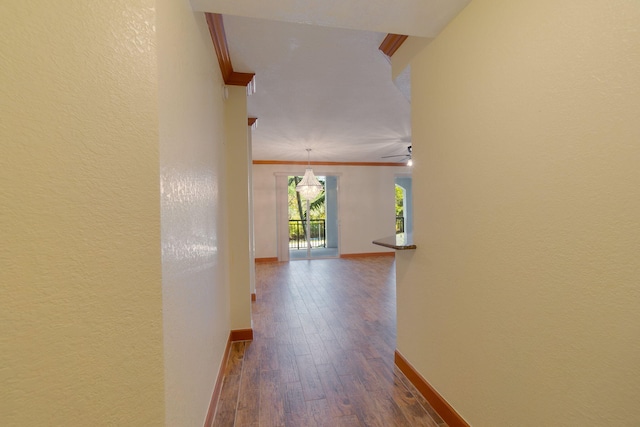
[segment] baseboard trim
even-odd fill
[[[453,408],[415,369],[396,349],[394,357],[394,362],[399,369],[424,397],[438,414],[445,421],[449,427],[471,427]]]
[[[232,330],[230,333],[230,339],[232,342],[241,341],[249,341],[253,340],[253,331],[250,327],[249,329],[244,329]]]
[[[257,296],[255,292],[253,293],[251,293],[251,301],[253,302],[257,301]]]
[[[241,329],[239,330],[231,330],[228,338],[222,360],[215,383],[210,403],[205,420],[204,427],[210,427],[212,426],[224,378],[224,373],[228,360],[232,342],[239,341],[247,341],[253,339],[253,333],[252,329]]]
[[[209,407],[205,421],[204,427],[208,427],[212,426],[223,381],[224,371],[226,366],[230,351],[231,345],[231,333],[228,338],[222,360],[216,380],[213,391]]]
[[[274,262],[278,262],[278,258],[276,257],[265,257],[263,258],[255,258],[255,262],[258,263],[265,263]]]
[[[375,256],[395,256],[395,252],[391,251],[393,252],[378,252],[362,253],[358,253],[342,254],[341,253],[340,258],[359,258]]]

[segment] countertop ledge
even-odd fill
[[[411,234],[400,233],[393,236],[386,237],[374,240],[372,243],[376,245],[382,246],[398,250],[412,250],[417,248],[413,242]]]

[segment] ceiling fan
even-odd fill
[[[402,159],[398,160],[398,164],[403,162],[408,161],[406,165],[411,166],[412,160],[412,147],[410,144],[407,148],[407,150],[408,154],[395,155],[385,156],[380,157],[383,158],[387,158],[402,157]]]

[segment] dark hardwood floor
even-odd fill
[[[256,281],[257,301],[252,303],[254,338],[252,342],[233,343],[213,426],[289,426],[293,427],[316,426],[420,426],[441,427],[446,425],[393,363],[396,333],[395,318],[395,282],[394,257],[373,256],[364,258],[315,260],[257,264]]]

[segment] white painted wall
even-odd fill
[[[191,12],[188,0],[159,0],[157,4],[158,64],[159,79],[162,248],[163,316],[165,378],[166,426],[202,426],[205,418],[230,328],[230,315],[225,222],[225,194],[224,107],[220,71],[203,13]]]
[[[375,239],[395,234],[394,185],[394,175],[398,173],[406,173],[408,168],[403,166],[394,167],[386,166],[313,166],[315,175],[339,175],[338,184],[338,204],[340,228],[340,249],[342,254],[386,252],[390,250],[370,243]],[[254,214],[256,258],[277,257],[275,173],[285,173],[303,175],[305,166],[291,165],[253,165]]]
[[[414,234],[417,250],[397,253],[398,349],[472,426],[638,426],[640,421],[640,146],[640,2],[625,0],[599,1],[595,0],[474,0],[412,63]]]

